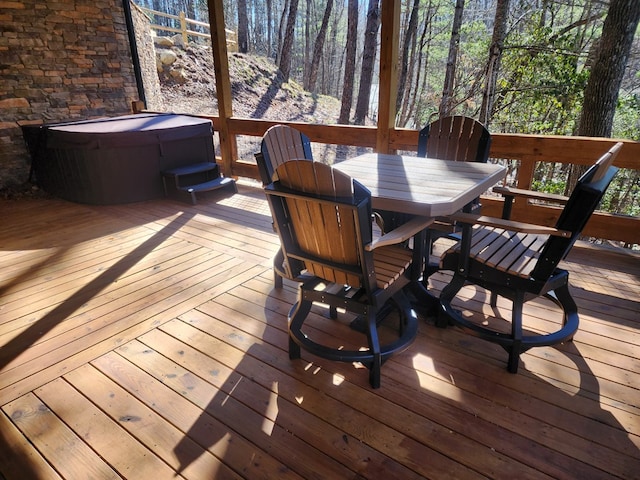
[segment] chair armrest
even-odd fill
[[[469,214],[459,212],[449,216],[458,222],[469,224],[474,224],[499,228],[511,231],[524,233],[537,234],[544,234],[563,237],[569,237],[573,234],[570,231],[560,230],[554,227],[543,226],[521,222],[512,221],[499,218]]]
[[[561,195],[534,191],[502,186],[493,187],[492,191],[500,194],[504,196],[519,197],[545,201],[556,202],[554,203],[564,204],[568,201],[568,197]]]
[[[504,219],[509,219],[511,216],[513,202],[516,197],[550,202],[562,205],[566,204],[568,200],[568,197],[560,195],[533,191],[502,186],[493,187],[492,191],[500,194],[505,197],[503,208],[502,217]]]
[[[380,247],[402,243],[428,227],[433,223],[435,219],[431,217],[416,216],[409,221],[381,236],[365,246],[365,250],[370,251]]]

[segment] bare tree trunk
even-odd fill
[[[287,19],[287,23],[282,46],[282,52],[280,60],[279,68],[282,75],[282,81],[287,82],[290,76],[292,57],[293,44],[295,29],[295,24],[299,0],[291,0]]]
[[[620,88],[638,24],[640,20],[640,2],[636,0],[611,0],[608,12],[603,25],[602,35],[597,44],[595,57],[584,94],[584,100],[576,134],[580,136],[605,137],[610,137]],[[579,178],[585,170],[584,166],[572,165],[566,188],[566,193],[572,191]]]
[[[610,137],[618,96],[634,37],[640,18],[640,2],[636,0],[611,0],[608,13],[603,26],[602,36],[599,40],[595,58],[585,90],[583,107],[579,121],[577,135],[601,137]]]
[[[266,5],[267,27],[267,45],[266,50],[268,58],[271,58],[272,54],[273,42],[272,36],[273,14],[273,0],[266,0]]]
[[[196,16],[193,2],[189,1],[184,1],[184,0],[180,2],[179,10],[184,11],[187,18],[191,19],[195,19]]]
[[[333,6],[333,0],[327,0],[327,2],[320,30],[319,31],[314,44],[314,48],[305,90],[313,92],[315,89],[317,79],[319,64],[321,59],[327,32],[330,17]]]
[[[356,56],[358,16],[358,0],[349,0],[348,5],[348,26],[346,42],[345,66],[343,88],[343,92],[341,106],[338,123],[343,124],[349,124],[350,114],[353,98],[354,83]]]
[[[400,111],[405,92],[407,89],[407,77],[409,58],[409,53],[411,46],[415,44],[417,32],[417,19],[420,0],[413,0],[413,4],[408,25],[406,31],[402,48],[402,53],[400,71],[398,82],[398,91],[396,101],[396,112]]]
[[[248,25],[247,8],[247,4],[246,0],[237,0],[238,18],[238,53],[248,53]]]
[[[323,63],[323,79],[321,93],[337,97],[341,95],[339,93],[342,79],[340,75],[343,71],[345,44],[338,46],[337,35],[344,15],[346,4],[339,3],[335,5],[333,17],[333,22],[330,30],[331,34],[329,37],[328,53],[325,57]],[[337,53],[340,49],[340,54]]]
[[[507,17],[509,6],[509,0],[498,0],[495,13],[493,34],[486,71],[486,82],[483,94],[483,99],[480,111],[479,121],[487,126],[491,120],[497,83],[507,26]]]
[[[289,9],[289,0],[284,0],[284,3],[282,15],[281,14],[278,30],[277,46],[276,55],[276,65],[280,65],[281,61],[282,54],[285,23],[287,18],[287,13]]]
[[[310,28],[312,11],[311,10],[311,0],[306,0],[306,9],[304,29],[304,47],[303,70],[303,85],[306,85],[310,69],[311,55],[311,35]]]
[[[377,34],[380,23],[380,13],[378,0],[369,0],[369,6],[367,14],[367,21],[365,29],[365,35],[360,84],[355,113],[354,123],[357,125],[363,125],[368,112],[372,81],[373,71],[376,53],[376,44]]]
[[[424,18],[418,23],[423,25],[419,38],[416,43],[414,55],[411,60],[408,78],[407,92],[406,99],[403,103],[399,122],[399,126],[406,126],[411,118],[415,116],[416,110],[420,110],[418,107],[420,97],[426,86],[427,75],[423,73],[428,70],[431,41],[433,37],[432,32],[433,24],[432,20],[437,12],[437,8],[434,8],[430,0],[426,6]],[[414,119],[413,125],[415,128],[417,123]]]
[[[455,75],[460,39],[460,30],[462,23],[464,8],[464,0],[456,0],[456,2],[448,55],[442,96],[439,108],[439,117],[448,116],[452,109]]]

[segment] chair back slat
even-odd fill
[[[283,163],[293,159],[313,159],[311,148],[311,143],[308,137],[296,129],[285,125],[274,125],[267,130],[263,137],[261,145],[261,152],[265,165],[266,175],[261,172],[264,177],[262,183],[269,184],[276,168]]]
[[[557,221],[555,226],[560,230],[568,231],[572,233],[570,237],[563,237],[553,236],[549,238],[531,275],[536,279],[544,279],[550,276],[560,261],[564,259],[579,236],[591,216],[599,204],[618,169],[611,166],[623,145],[622,141],[618,142],[587,170],[578,181]]]
[[[419,133],[418,156],[457,161],[470,161],[487,162],[491,140],[490,132],[479,122],[471,118],[462,116],[451,116],[439,119],[424,127]]]
[[[321,163],[293,160],[280,165],[276,170],[277,182],[265,190],[281,233],[288,235],[288,240],[282,239],[285,255],[290,255],[299,260],[296,268],[303,268],[313,275],[330,282],[371,289],[375,286],[375,276],[370,278],[362,272],[374,270],[372,253],[364,251],[364,244],[371,242],[371,227],[369,219],[371,214],[371,198],[367,190],[348,176]]]

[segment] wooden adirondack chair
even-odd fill
[[[417,320],[402,289],[409,283],[413,257],[412,251],[399,245],[429,225],[432,219],[418,217],[390,233],[374,240],[372,234],[370,192],[362,185],[345,174],[321,163],[295,160],[284,163],[276,169],[275,182],[264,188],[280,238],[288,276],[298,277],[305,273],[310,277],[300,284],[297,301],[289,315],[289,354],[291,359],[300,358],[301,348],[314,355],[335,361],[360,362],[370,369],[370,384],[376,389],[380,384],[380,369],[386,359],[407,347],[413,340],[417,331]],[[345,348],[339,339],[333,347],[314,340],[303,327],[314,301],[334,307],[340,307],[366,319],[366,338],[354,348]],[[398,307],[400,318],[397,338],[386,344],[380,343],[377,324],[381,310],[389,301]]]
[[[270,184],[275,170],[280,165],[287,161],[294,159],[313,159],[310,140],[307,136],[294,128],[284,125],[274,125],[268,129],[262,139],[260,152],[255,155],[263,186]],[[283,278],[298,281],[302,279],[289,277],[284,265],[284,256],[281,249],[276,254],[273,262],[274,282],[275,288],[283,288]]]
[[[487,163],[491,142],[491,134],[484,125],[472,118],[463,116],[450,116],[441,118],[424,127],[419,133],[418,150],[418,156],[443,159],[453,161],[462,161]],[[458,240],[460,230],[450,218],[442,217],[436,219],[429,233],[427,252],[431,252],[432,242],[442,237]],[[476,198],[465,210],[469,213],[479,214],[481,209],[480,199]]]
[[[489,155],[491,136],[488,130],[479,122],[471,118],[462,116],[449,116],[437,120],[424,127],[419,133],[418,148],[417,156],[456,161],[472,161],[486,163]]]
[[[559,262],[566,257],[593,212],[597,207],[618,169],[611,165],[623,144],[619,142],[607,152],[581,177],[569,198],[562,198],[556,195],[546,196],[550,201],[566,203],[554,227],[539,226],[507,220],[511,202],[516,198],[524,201],[528,198],[542,199],[545,194],[516,189],[502,188],[493,189],[506,196],[505,210],[501,219],[462,213],[453,216],[456,221],[461,222],[468,228],[473,224],[472,232],[463,232],[463,240],[444,253],[440,262],[440,269],[455,271],[452,280],[441,292],[438,326],[444,327],[450,322],[481,338],[501,345],[509,353],[508,370],[513,373],[517,372],[520,354],[533,347],[551,345],[571,340],[578,328],[579,321],[577,307],[569,291],[568,272],[558,267]],[[500,332],[465,318],[450,304],[465,283],[477,284],[491,292],[491,305],[495,308],[498,295],[510,299],[513,303],[510,332]],[[563,321],[559,330],[548,333],[538,332],[525,333],[523,326],[523,306],[525,302],[541,296],[550,299],[563,309]]]
[[[454,161],[469,161],[487,163],[491,141],[491,135],[484,125],[472,118],[463,116],[449,116],[438,119],[422,128],[419,133],[417,156]],[[460,232],[455,223],[445,216],[436,219],[429,232],[427,240],[428,246],[427,252],[431,252],[431,243],[437,239],[444,236],[456,239],[455,235]],[[404,214],[384,211],[379,213],[381,230],[388,231],[407,221],[411,217]],[[467,209],[472,213],[480,213],[480,202],[477,198]],[[437,265],[433,265],[429,273],[432,273],[437,270]]]

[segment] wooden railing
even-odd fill
[[[549,162],[565,164],[590,165],[619,140],[603,138],[556,136],[493,133],[490,154],[491,159],[516,160],[519,164],[515,172],[515,186],[527,189],[531,187],[537,162]],[[233,161],[226,165],[220,160],[226,175],[260,179],[254,159],[237,159],[235,136],[240,135],[261,137],[268,128],[276,124],[286,124],[298,129],[310,137],[312,142],[339,145],[346,145],[375,148],[377,131],[375,126],[324,125],[282,121],[274,121],[233,117],[227,120],[229,134],[227,139],[221,139],[233,153]],[[614,214],[598,211],[592,217],[582,234],[589,236],[634,245],[640,244],[640,217]],[[557,207],[515,201],[512,212],[513,220],[553,226],[561,210]],[[418,130],[396,129],[389,133],[389,145],[392,150],[405,151],[417,151]],[[620,168],[640,170],[640,142],[621,140],[625,144],[613,165]],[[482,202],[484,215],[500,216],[502,209],[502,199],[484,195]],[[219,131],[219,117],[203,116],[212,120],[214,129]],[[141,101],[134,104],[134,111],[141,111]]]
[[[176,22],[179,27],[173,27],[152,23],[149,25],[153,30],[177,33],[181,34],[184,45],[188,44],[189,36],[211,39],[210,33],[195,31],[189,27],[193,25],[201,27],[209,32],[210,27],[209,23],[187,18],[185,12],[180,11],[178,15],[166,13],[139,6],[139,8],[147,15],[151,18],[155,16],[167,18]],[[232,52],[237,51],[237,36],[235,31],[226,29],[227,43],[227,49]]]
[[[519,161],[514,184],[520,188],[531,188],[534,170],[538,162],[551,162],[565,164],[590,165],[612,146],[618,140],[601,138],[508,134],[494,133],[492,139],[490,155],[492,159],[506,159]],[[235,135],[261,137],[270,126],[279,123],[290,125],[305,133],[314,142],[341,145],[349,145],[376,148],[377,127],[337,125],[319,125],[294,122],[247,119],[234,117],[227,120],[233,150],[235,153]],[[640,218],[596,211],[583,233],[588,236],[631,244],[640,244]],[[560,211],[558,207],[515,202],[512,214],[514,220],[553,225]],[[402,151],[417,151],[418,130],[396,129],[389,133],[389,145],[391,149]],[[640,143],[621,139],[625,144],[615,162],[616,167],[640,170]],[[259,178],[257,168],[251,159],[239,159],[235,158],[230,167],[231,175]],[[488,196],[483,198],[483,212],[488,215],[499,216],[502,208],[502,200]],[[216,117],[208,117],[214,122],[214,129],[220,120]]]

